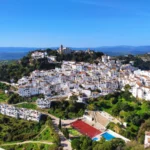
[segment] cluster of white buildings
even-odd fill
[[[136,70],[132,73],[122,76],[121,75],[119,79],[120,83],[120,84],[122,87],[126,85],[127,84],[129,84],[131,86],[131,90],[130,91],[133,95],[135,97],[149,101],[150,99],[150,71],[144,71],[137,69],[139,70]]]
[[[45,98],[46,99],[40,98],[42,99],[37,99],[36,103],[38,107],[43,109],[48,108],[50,108],[51,104],[51,101]]]
[[[36,51],[32,53],[31,56],[33,59],[41,59],[45,57],[47,57],[47,52],[37,51]]]
[[[106,95],[106,94],[114,92],[119,87],[118,80],[117,80],[119,75],[118,71],[120,64],[118,63],[116,64],[114,60],[110,60],[110,62],[106,63],[105,64],[102,60],[98,65],[94,64],[86,63],[82,62],[78,63],[69,61],[63,61],[62,63],[62,67],[60,68],[55,68],[54,70],[42,71],[37,70],[32,72],[30,76],[21,78],[18,82],[19,89],[18,91],[19,95],[28,97],[33,95],[42,94],[49,96],[64,95],[68,96],[68,94],[72,93],[80,96],[79,98],[81,102],[82,96],[84,100],[87,97],[97,97],[101,95]]]
[[[48,56],[47,52],[43,51],[36,51],[31,54],[32,59],[38,60],[37,59],[47,58],[49,62],[55,62],[56,60],[56,56]],[[61,45],[59,49],[56,51],[60,54],[65,54],[63,55],[69,54],[73,52],[73,50],[67,47],[63,47],[63,45]]]
[[[47,52],[42,51],[44,52],[40,51],[36,51],[31,54],[32,59],[37,60],[38,59],[47,58],[49,63],[56,62],[56,56],[48,56]]]
[[[126,84],[130,84],[132,94],[136,97],[147,100],[150,100],[150,71],[141,71],[134,67],[130,64],[122,65],[121,61],[113,59],[109,56],[103,55],[101,60],[100,58],[98,64],[93,64],[82,62],[79,63],[71,61],[63,61],[61,68],[56,68],[53,70],[42,71],[36,70],[32,72],[29,76],[21,78],[18,82],[19,89],[18,91],[19,95],[28,97],[33,95],[42,94],[49,97],[58,96],[62,96],[72,94],[79,95],[80,103],[83,99],[92,97],[94,98],[114,92],[119,89],[123,89]]]
[[[4,115],[11,116],[9,117],[14,117],[18,119],[19,118],[27,120],[30,120],[39,122],[41,118],[42,114],[39,112],[35,110],[28,109],[22,108],[18,108],[11,105],[4,104],[0,104],[0,113]]]

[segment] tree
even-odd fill
[[[128,91],[132,88],[131,87],[128,83],[127,85],[125,85],[124,89],[126,90],[124,91]]]
[[[60,117],[59,119],[59,125],[58,126],[60,130],[62,128],[61,119]]]
[[[110,100],[112,104],[116,104],[118,101],[118,99],[114,97],[110,98]]]
[[[84,113],[84,110],[82,109],[80,109],[77,115],[78,115],[78,119],[81,115],[82,117]]]
[[[116,149],[112,149],[112,145],[110,141],[107,141],[103,143],[97,142],[97,143],[93,148],[93,150],[114,150]]]
[[[81,150],[80,147],[80,139],[78,138],[79,139],[76,138],[71,141],[71,145],[74,150]]]
[[[107,141],[105,139],[104,137],[103,137],[102,137],[99,142],[102,144]]]
[[[87,107],[87,109],[92,111],[95,110],[95,105],[93,104],[89,104]]]
[[[69,132],[67,128],[64,128],[63,131],[64,136],[68,139],[69,139]]]
[[[85,136],[81,136],[80,140],[81,146],[81,150],[92,150],[92,141],[89,137]]]
[[[70,96],[70,102],[74,104],[76,103],[77,99],[78,99],[76,95],[72,95],[74,96]]]
[[[145,131],[150,131],[150,119],[146,120],[148,121],[144,121],[146,122],[142,124],[138,133],[138,136],[137,137],[139,142],[142,144],[144,143]]]
[[[113,149],[118,149],[119,150],[125,146],[125,143],[122,139],[116,138],[111,140],[112,148]]]
[[[133,110],[133,106],[132,108],[128,103],[121,103],[120,108],[125,111],[132,111]]]
[[[121,111],[119,104],[117,105],[112,109],[112,113],[114,116],[118,116],[120,111]]]

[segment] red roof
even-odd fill
[[[87,124],[81,120],[78,120],[72,123],[71,124],[72,127],[76,129],[81,133],[85,135],[90,137],[91,138],[95,137],[96,136],[102,132],[93,127]]]

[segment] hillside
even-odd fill
[[[24,149],[22,148],[31,149],[35,149],[35,148],[40,150],[42,149],[44,150],[47,146],[47,149],[51,149],[52,150],[57,148],[59,144],[59,137],[55,131],[54,130],[51,119],[49,118],[45,119],[39,123],[34,122],[30,121],[20,120],[2,115],[0,113],[0,128],[1,132],[0,139],[0,143],[1,147],[8,150],[17,149]]]
[[[24,76],[28,76],[30,73],[31,72],[35,70],[48,70],[53,69],[56,67],[60,67],[61,63],[49,63],[47,59],[48,58],[43,58],[35,60],[34,61],[31,57],[31,54],[34,52],[29,52],[28,54],[18,61],[14,61],[11,63],[1,63],[0,68],[0,80],[10,82],[10,80],[17,82],[18,80],[19,79]],[[53,56],[57,56],[57,61],[60,62],[64,60],[69,61],[73,61],[82,62],[80,61],[91,62],[91,63],[94,61],[98,58],[99,58],[104,54],[100,52],[94,52],[91,54],[84,52],[75,53],[64,55],[59,54],[57,51],[49,49],[46,49],[45,52],[47,52],[48,56],[52,55]],[[36,51],[40,51],[42,50],[38,50]],[[43,50],[42,52],[44,52]]]
[[[139,55],[135,56],[133,55],[123,56],[119,56],[115,58],[122,60],[122,63],[127,64],[131,62],[132,60],[134,62],[134,66],[140,68],[138,69],[146,70],[150,70],[150,60],[148,59],[150,59],[149,55],[145,54],[146,55]]]
[[[150,53],[146,54],[140,55],[137,55],[138,58],[140,58],[145,62],[150,61]]]

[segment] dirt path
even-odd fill
[[[45,126],[42,131],[40,131],[38,135],[32,139],[35,139],[41,134],[49,127],[47,126]]]
[[[18,145],[32,143],[37,143],[38,145],[38,143],[42,144],[46,144],[51,145],[55,143],[44,141],[23,141],[25,142],[21,142],[11,143],[1,144],[1,146],[5,146],[14,145]]]

